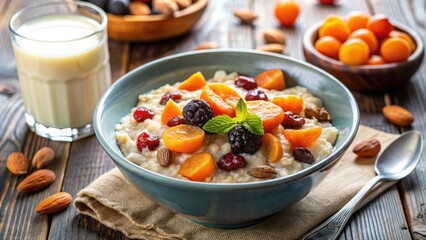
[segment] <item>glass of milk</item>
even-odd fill
[[[107,39],[107,17],[104,11],[92,4],[83,2],[49,2],[27,7],[14,14],[10,21],[11,38],[16,62],[23,100],[26,111],[25,118],[30,129],[40,136],[59,141],[71,141],[92,135],[94,131],[92,126],[94,109],[101,96],[110,85],[111,77]]]

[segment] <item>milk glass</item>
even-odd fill
[[[81,2],[70,3],[64,2],[52,2],[35,5],[25,8],[16,13],[10,20],[10,26],[12,42],[25,110],[25,118],[30,129],[40,136],[59,141],[71,141],[94,134],[94,130],[92,125],[94,109],[100,97],[110,85],[111,79],[106,27],[107,19],[105,12],[93,4]]]

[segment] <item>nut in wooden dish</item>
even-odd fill
[[[188,7],[182,8],[187,4],[188,0],[154,0],[152,3],[153,9],[150,9],[163,14],[149,15],[128,15],[122,16],[108,13],[108,34],[109,38],[119,41],[127,41],[150,42],[178,36],[188,32],[196,23],[200,19],[206,8],[209,0],[203,0],[193,1]],[[135,11],[142,12],[142,7],[139,6]]]

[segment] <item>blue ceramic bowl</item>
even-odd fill
[[[212,51],[201,51],[179,54],[157,60],[144,65],[128,73],[112,85],[98,103],[94,116],[94,125],[97,138],[102,146],[129,182],[148,195],[153,201],[198,223],[218,227],[240,227],[253,224],[271,215],[280,211],[303,198],[319,184],[329,172],[330,168],[335,164],[347,149],[354,138],[359,124],[359,113],[356,101],[348,89],[332,76],[324,71],[304,62],[281,55],[245,50],[214,50]],[[308,168],[289,176],[259,182],[241,183],[213,183],[195,182],[167,177],[145,169],[127,160],[120,151],[115,139],[115,126],[137,103],[138,95],[165,84],[183,80],[191,74],[200,70],[206,78],[211,78],[216,70],[235,71],[253,76],[261,72],[273,68],[283,69],[287,86],[301,85],[310,89],[314,94],[322,99],[327,109],[333,118],[333,124],[340,132],[332,154],[322,161]]]

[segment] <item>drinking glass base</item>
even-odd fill
[[[70,142],[93,135],[94,133],[94,129],[92,124],[87,124],[79,128],[68,128],[58,129],[60,128],[47,127],[39,123],[29,114],[25,113],[26,122],[29,127],[36,135],[56,141],[61,141]]]

